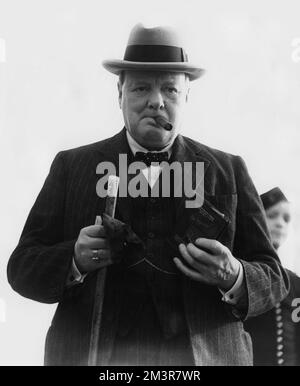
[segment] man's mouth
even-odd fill
[[[156,123],[158,124],[166,130],[169,131],[171,131],[173,127],[171,123],[169,122],[164,118],[160,116],[155,117],[155,119]]]
[[[163,117],[161,116],[156,116],[152,117],[147,117],[145,118],[150,118],[154,120],[156,124],[168,131],[171,131],[173,127],[171,123]]]
[[[281,238],[285,236],[285,233],[281,231],[276,230],[272,230],[271,232],[272,236],[277,238]]]

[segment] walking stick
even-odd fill
[[[91,329],[89,352],[88,361],[88,366],[97,366],[98,347],[102,316],[104,298],[104,294],[105,284],[107,273],[107,267],[103,268],[98,270],[96,280],[96,289],[93,308],[92,324]],[[119,176],[109,176],[108,182],[108,186],[105,209],[105,213],[114,218],[116,205],[119,182]],[[100,216],[97,216],[96,219],[95,224],[100,224],[101,222]]]

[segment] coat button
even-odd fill
[[[275,306],[276,308],[280,308],[280,303],[276,303]]]
[[[282,335],[283,331],[283,329],[277,329],[277,335]]]
[[[277,345],[277,350],[280,351],[283,349],[283,345],[282,344],[278,344],[280,345]]]
[[[277,362],[279,364],[277,365],[282,365],[284,362],[285,361],[281,358],[279,358]]]
[[[275,311],[276,314],[281,314],[281,308],[276,308]]]
[[[282,336],[278,336],[277,339],[278,344],[279,343],[283,341],[283,337]]]
[[[148,232],[148,238],[153,239],[154,237],[155,236],[153,232]]]
[[[277,357],[281,357],[283,354],[283,352],[281,351],[277,351]]]
[[[279,322],[282,320],[282,316],[281,315],[277,315],[276,317],[276,321]]]
[[[282,322],[278,322],[277,325],[278,328],[282,328],[283,324]]]

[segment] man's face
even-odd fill
[[[188,85],[188,81],[184,73],[126,71],[123,85],[118,84],[119,94],[119,101],[123,114],[125,125],[127,129],[134,139],[141,145],[150,150],[160,149],[170,144],[177,134],[181,124],[189,90]],[[167,131],[155,122],[154,117],[162,116],[173,125],[172,131]]]
[[[281,201],[266,210],[267,222],[270,232],[273,245],[277,250],[286,239],[288,232],[288,226],[290,222],[291,217],[290,208],[290,204],[285,201]]]

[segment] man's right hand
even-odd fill
[[[82,274],[84,273],[91,272],[104,267],[112,264],[113,262],[111,258],[111,252],[105,230],[104,226],[100,224],[92,225],[81,229],[77,241],[76,241],[74,250],[75,254],[74,257],[75,263],[78,269]]]

